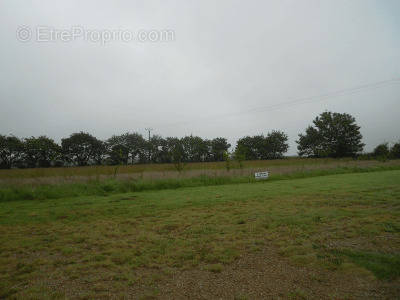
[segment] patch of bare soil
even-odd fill
[[[169,281],[158,285],[160,299],[293,299],[394,299],[400,296],[400,281],[388,283],[379,281],[368,275],[343,274],[342,272],[323,270],[317,270],[306,267],[297,267],[289,263],[286,259],[281,257],[272,250],[265,250],[260,253],[247,255],[242,257],[219,273],[213,273],[208,271],[198,270],[180,271],[172,275]]]

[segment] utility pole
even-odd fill
[[[154,129],[150,128],[145,128],[146,131],[148,131],[148,140],[149,144],[148,155],[148,160],[150,164],[151,156],[151,146],[150,142],[151,138],[151,131]]]

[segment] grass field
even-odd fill
[[[327,298],[348,299],[398,298],[400,294],[400,170],[381,170],[374,168],[357,173],[337,174],[311,174],[271,181],[226,184],[165,189],[97,195],[4,201],[0,201],[0,298],[38,299],[55,298],[107,299],[112,298],[197,298],[252,299],[273,298],[314,299]]]
[[[226,163],[188,164],[186,169],[182,172],[168,170],[173,165],[140,165],[108,167],[110,166],[72,168],[24,169],[0,170],[0,201],[40,199],[49,199],[95,195],[103,196],[120,193],[150,190],[173,189],[184,187],[188,187],[245,183],[254,182],[254,172],[268,170],[271,175],[269,181],[337,174],[366,172],[382,170],[395,170],[400,169],[400,160],[383,161],[358,161],[347,159],[334,160],[330,159],[294,159],[289,159],[266,161],[251,161],[245,162],[242,168],[232,168],[236,166],[231,163],[231,170],[223,169]],[[155,167],[164,169],[164,171],[155,171]],[[113,169],[115,173],[111,175],[106,174]],[[137,171],[147,167],[145,171]],[[203,169],[196,169],[201,165]],[[117,171],[122,168],[123,172]]]

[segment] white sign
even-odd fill
[[[269,172],[267,171],[263,172],[256,172],[255,175],[255,179],[267,179],[269,176]]]

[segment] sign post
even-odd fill
[[[267,171],[263,171],[265,172],[256,172],[255,175],[255,179],[259,180],[264,179],[268,179],[269,175],[269,172]]]

